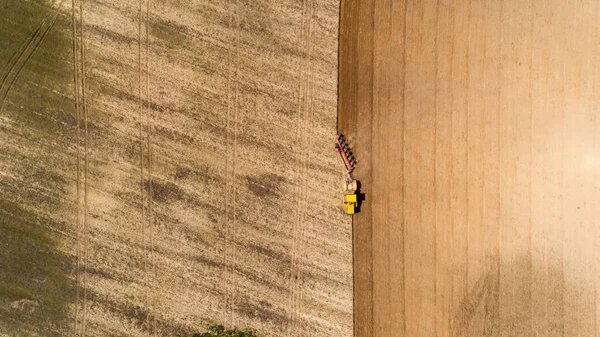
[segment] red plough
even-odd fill
[[[356,162],[353,155],[345,141],[344,136],[341,134],[336,137],[336,149],[340,154],[345,165],[348,173],[349,175],[354,169]]]

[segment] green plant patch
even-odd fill
[[[189,337],[258,337],[254,331],[248,329],[244,330],[232,329],[225,329],[225,327],[221,325],[211,325],[206,333],[195,333]]]

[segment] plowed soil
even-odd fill
[[[600,265],[600,230],[599,211],[600,131],[599,2],[512,0],[494,1],[368,0],[342,2],[340,53],[340,130],[354,140],[354,153],[359,160],[355,177],[361,180],[366,199],[359,214],[354,217],[355,275],[355,336],[402,337],[461,336],[479,337],[598,336]]]

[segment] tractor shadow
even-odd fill
[[[355,193],[356,193],[357,199],[357,205],[355,211],[355,213],[360,213],[361,211],[361,207],[363,203],[366,199],[366,197],[365,193],[362,193],[361,190],[361,182],[357,180],[357,189]]]

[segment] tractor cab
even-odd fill
[[[358,205],[357,193],[358,185],[357,181],[353,179],[349,176],[346,183],[344,185],[344,200],[343,204],[347,214],[351,215],[354,214]]]

